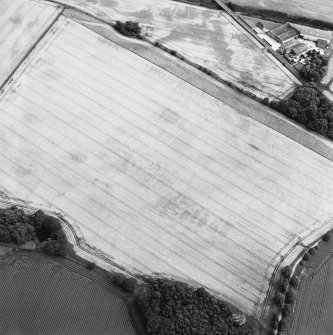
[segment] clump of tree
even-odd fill
[[[40,243],[40,249],[46,253],[52,255],[59,256],[63,256],[66,254],[67,242],[66,237],[63,231],[60,223],[58,219],[52,216],[47,215],[42,211],[38,211],[30,216],[30,220],[35,230],[36,235]]]
[[[31,224],[28,216],[23,210],[13,206],[5,209],[0,209],[0,242],[13,242],[19,244],[23,244],[29,241],[38,241],[36,237],[34,228]]]
[[[127,277],[121,273],[117,273],[109,279],[116,285],[128,292],[134,292],[138,286],[138,283],[136,279],[132,277]]]
[[[314,84],[307,84],[298,88],[297,88],[289,98],[281,100],[280,102],[274,102],[270,105],[288,117],[304,125],[309,129],[323,135],[325,135],[330,138],[333,138],[333,103],[329,102],[315,87]]]
[[[138,298],[140,307],[145,318],[146,324],[146,329],[148,334],[205,334],[234,334],[251,335],[259,333],[255,324],[250,320],[246,319],[245,323],[237,322],[239,315],[235,309],[225,302],[218,299],[209,294],[204,288],[194,288],[184,283],[161,279],[156,279],[144,290],[140,293]]]
[[[327,67],[328,62],[327,58],[320,54],[320,52],[315,50],[312,50],[307,52],[307,56],[308,58],[306,66],[301,70],[301,74],[307,81],[312,82],[317,82],[321,79],[322,79],[325,74]]]
[[[328,232],[326,233],[325,234],[323,237],[323,239],[326,243],[327,242],[331,239],[331,235],[330,232]]]
[[[130,21],[126,21],[125,23],[122,22],[117,20],[116,22],[115,29],[122,34],[128,37],[140,38],[141,36],[141,28],[137,22]]]
[[[12,207],[4,209],[0,209],[0,242],[23,244],[32,241],[37,245],[37,248],[49,254],[59,256],[64,256],[66,252],[67,242],[66,238],[59,221],[57,218],[47,215],[43,211],[38,211],[33,214],[28,215],[21,209],[13,205]]]

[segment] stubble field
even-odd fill
[[[42,1],[28,0],[0,0],[0,42],[1,46],[0,53],[0,85],[14,69],[26,53],[38,39],[47,29],[59,12],[60,8],[54,4]]]
[[[135,272],[147,274],[160,273],[185,280],[195,285],[203,285],[248,313],[258,317],[274,267],[300,237],[322,233],[332,214],[333,186],[332,163],[276,132],[239,113],[228,105],[210,96],[123,48],[68,19],[61,19],[51,30],[5,89],[0,101],[0,153],[1,157],[0,184],[23,200],[47,204],[64,215],[76,227],[79,236],[112,257],[115,262]]]
[[[234,0],[230,1],[235,4],[246,6],[250,6],[256,8],[262,9],[273,10],[283,12],[290,15],[304,17],[312,19],[316,19],[325,21],[333,23],[332,15],[333,9],[333,2],[329,0],[319,0],[315,2],[308,0],[295,0],[287,2],[284,0]]]
[[[1,320],[0,329],[1,335],[26,334],[40,335],[44,334],[63,335],[71,335],[75,334],[86,335],[96,334],[103,335],[113,334],[126,335],[136,335],[135,331],[131,324],[126,305],[120,298],[97,284],[43,257],[11,256],[11,258],[0,263],[0,297],[1,301],[0,308]]]
[[[63,3],[70,4],[92,13],[109,21],[119,20],[123,21],[132,20],[140,23],[144,30],[148,39],[154,42],[158,41],[167,47],[178,52],[193,62],[212,70],[223,79],[231,82],[237,86],[262,98],[265,97],[276,98],[281,96],[295,86],[297,79],[290,76],[269,57],[261,45],[242,28],[233,21],[225,12],[217,10],[211,10],[169,0],[142,0],[138,1],[130,0],[114,1],[62,0]]]

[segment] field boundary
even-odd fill
[[[233,105],[238,101],[226,101],[231,97],[232,100],[235,94],[239,96],[235,100],[239,100],[240,92],[235,90],[222,82],[217,82],[214,78],[203,73],[191,65],[186,68],[179,71],[179,67],[184,67],[184,61],[178,62],[183,65],[176,64],[175,66],[167,64],[166,58],[168,62],[175,56],[170,56],[166,53],[162,53],[155,57],[148,54],[160,49],[155,47],[150,43],[145,43],[139,40],[134,40],[124,37],[115,31],[111,25],[107,24],[113,31],[112,36],[100,33],[82,24],[88,29],[93,31],[111,41],[117,45],[131,52],[175,76],[190,85],[235,109],[242,115],[246,115],[260,123],[285,136],[328,160],[333,161],[333,143],[321,136],[311,132],[286,117],[280,113],[243,94],[243,98],[247,101],[247,108],[240,109],[237,105]],[[185,73],[192,69],[196,76],[200,76],[196,83],[193,75]],[[221,89],[225,90],[221,94]],[[261,114],[259,117],[259,110]]]
[[[57,14],[51,22],[50,22],[45,30],[38,38],[30,47],[25,53],[23,57],[21,59],[16,65],[13,69],[8,75],[2,83],[0,83],[0,94],[2,93],[4,88],[10,81],[14,74],[25,61],[36,47],[49,31],[52,27],[58,20],[62,14],[64,10],[64,6],[60,4],[56,4],[59,9],[59,10]],[[44,1],[47,3],[48,1],[49,0]]]
[[[302,261],[305,263],[302,267],[299,263],[294,271],[300,273],[301,282],[297,290],[297,295],[296,300],[294,306],[294,311],[291,315],[287,317],[287,321],[289,328],[285,332],[285,334],[292,334],[293,324],[295,319],[296,313],[296,308],[299,308],[298,303],[302,304],[303,298],[303,294],[307,292],[302,292],[303,287],[305,291],[305,286],[308,280],[312,280],[322,268],[333,256],[333,242],[332,238],[328,241],[324,241],[322,237],[320,237],[306,247],[302,253],[300,254],[292,265],[293,266],[302,258],[306,251],[315,245],[317,245],[315,254],[311,256],[308,261]]]
[[[32,250],[21,250],[16,254],[28,255],[31,257],[44,257],[54,262],[58,263],[69,270],[90,280],[108,290],[122,299],[126,305],[133,327],[138,335],[146,335],[146,332],[144,331],[143,324],[136,310],[134,299],[129,299],[127,294],[120,291],[122,290],[110,282],[108,286],[101,283],[101,280],[94,279],[93,273],[98,273],[93,270],[86,270],[84,274],[73,270],[73,266],[65,266],[64,261],[75,263],[80,265],[84,270],[85,265],[80,261],[69,256],[65,256],[63,259],[60,257],[56,257]],[[69,229],[75,240],[76,246],[84,252],[98,259],[99,259],[115,268],[127,273],[129,275],[138,278],[141,282],[144,277],[131,272],[120,266],[102,253],[97,250],[86,243],[77,235],[75,230],[72,226],[63,216],[64,215],[44,208],[41,208],[26,204],[23,200],[6,196],[4,200],[4,194],[1,194],[0,205],[1,208],[9,207],[14,205],[22,209],[28,213],[32,213],[41,210],[47,214],[56,218]],[[72,250],[80,260],[81,256],[77,255],[74,249]],[[10,194],[7,190],[1,187],[6,193]],[[110,271],[107,270],[100,267],[104,271]],[[102,274],[98,274],[102,278]],[[113,286],[112,290],[109,288]]]

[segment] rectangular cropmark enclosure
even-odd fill
[[[240,113],[231,106],[218,100],[129,51],[68,19],[61,18],[53,27],[6,87],[0,98],[0,184],[23,200],[48,205],[60,212],[72,223],[83,240],[107,254],[117,263],[136,273],[149,274],[157,273],[207,287],[216,294],[228,300],[246,312],[256,316],[260,313],[274,267],[301,237],[321,234],[332,215],[333,187],[333,171],[331,162],[284,136]]]

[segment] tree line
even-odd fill
[[[312,51],[308,51],[307,54],[308,58],[307,63],[304,67],[300,72],[303,78],[310,82],[317,82],[322,79],[325,74],[327,69],[328,59],[320,54],[319,51],[313,50]]]
[[[128,37],[132,37],[139,38],[141,37],[141,28],[137,22],[130,21],[126,21],[125,23],[122,22],[117,20],[115,25],[115,29],[120,33]]]
[[[12,207],[4,209],[0,209],[0,242],[22,244],[30,241],[36,243],[36,248],[43,251],[48,254],[58,256],[63,256],[66,254],[67,246],[67,240],[60,223],[58,219],[48,215],[41,211],[40,210],[32,214],[27,214],[21,209],[13,205]]]
[[[236,335],[253,335],[258,334],[257,324],[252,319],[248,319],[243,315],[234,307],[223,301],[214,297],[203,288],[193,288],[185,283],[163,279],[155,279],[138,295],[138,304],[146,322],[146,329],[148,334],[157,335],[187,335],[211,335],[215,334]]]
[[[309,129],[313,131],[333,139],[333,103],[329,102],[328,99],[319,92],[313,84],[309,83],[301,87],[298,87],[289,98],[278,101],[274,101],[271,103],[271,107],[276,109],[288,117],[304,125]]]

